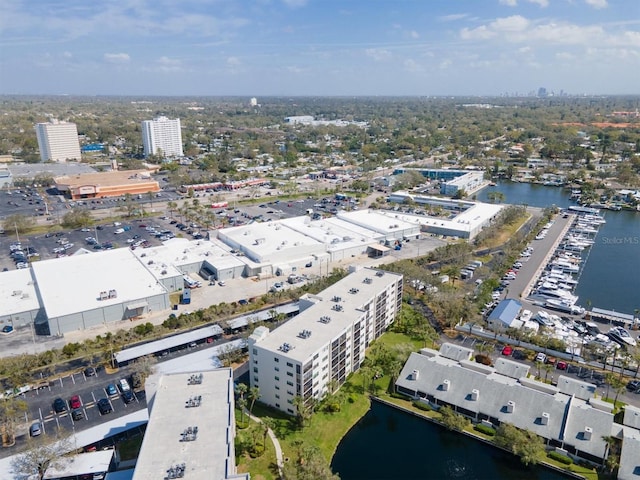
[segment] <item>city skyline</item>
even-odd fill
[[[0,69],[5,73],[0,79],[0,94],[276,96],[327,95],[494,95],[536,92],[542,86],[550,93],[593,94],[638,94],[637,73],[640,69],[640,4],[635,0],[547,0],[419,1],[255,0],[220,2],[213,0],[140,0],[110,1],[88,4],[79,0],[42,0],[36,9],[27,1],[0,0]]]

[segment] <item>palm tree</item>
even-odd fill
[[[260,395],[260,391],[259,387],[251,387],[248,392],[247,398],[250,403],[249,409],[249,413],[251,416],[255,402],[259,399]]]
[[[263,446],[266,450],[266,439],[270,430],[273,431],[277,426],[277,424],[274,419],[268,416],[264,416],[266,417],[261,418],[261,421],[263,429]]]
[[[248,390],[248,386],[246,384],[242,383],[238,383],[235,389],[237,394],[239,398],[244,398],[245,392],[246,394]]]

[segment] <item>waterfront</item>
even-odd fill
[[[602,210],[607,222],[600,228],[582,271],[575,293],[579,296],[578,304],[586,308],[590,306],[631,314],[640,307],[640,213],[625,211],[617,212]],[[496,186],[488,187],[477,194],[478,201],[488,201],[487,195],[494,190],[505,194],[505,203],[533,206],[542,208],[554,205],[561,207],[575,205],[569,198],[569,190],[527,183],[501,182]]]
[[[516,457],[461,434],[449,431],[426,420],[377,402],[372,402],[371,408],[347,434],[340,443],[332,462],[332,470],[340,475],[341,480],[389,480],[403,478],[410,478],[426,480],[565,480],[569,478],[554,471],[540,467],[525,467]]]

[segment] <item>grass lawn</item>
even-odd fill
[[[266,442],[266,448],[264,452],[260,457],[254,458],[247,454],[237,457],[236,461],[238,473],[250,472],[252,480],[277,480],[278,478],[275,450],[272,441],[267,437]],[[245,430],[237,428],[236,433],[239,436]],[[236,408],[236,419],[239,419],[239,412]],[[257,422],[249,421],[249,425],[256,425]],[[261,442],[262,437],[259,438]]]
[[[139,436],[128,439],[118,443],[117,445],[118,453],[119,451],[120,460],[132,460],[137,458],[139,454],[140,448],[143,440],[143,436],[139,434]]]

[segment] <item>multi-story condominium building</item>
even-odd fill
[[[163,157],[179,157],[183,156],[182,140],[181,131],[180,119],[169,119],[165,117],[159,117],[153,120],[142,121],[142,135],[145,157],[152,155],[159,155]]]
[[[294,416],[296,412],[293,399],[299,395],[307,403],[320,399],[332,388],[340,387],[349,375],[359,369],[365,357],[365,351],[372,341],[381,336],[394,320],[401,306],[402,298],[402,275],[366,268],[353,271],[345,278],[317,295],[306,295],[300,298],[300,314],[271,332],[267,327],[258,327],[249,338],[250,370],[250,382],[252,387],[260,387],[260,401]]]
[[[39,123],[35,125],[35,129],[40,152],[41,160],[46,161],[64,162],[70,160],[81,160],[81,154],[77,129],[76,124],[72,123],[54,121],[47,123]]]

